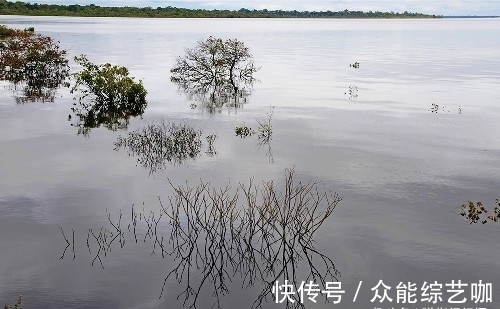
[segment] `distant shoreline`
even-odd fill
[[[473,19],[488,18],[500,18],[500,16],[493,16],[495,15],[487,16],[471,16],[465,15],[463,16],[458,15],[454,16],[442,16],[442,18],[458,18],[465,19],[469,18]]]
[[[342,10],[344,11],[299,11],[269,10],[265,9],[261,10],[251,10],[243,8],[239,10],[215,10],[193,9],[170,7],[159,7],[155,8],[149,7],[102,7],[94,4],[86,5],[64,5],[27,3],[25,2],[11,2],[4,0],[0,0],[0,15],[50,16],[104,17],[129,17],[152,18],[320,18],[343,19],[371,19],[375,18],[388,19],[442,18],[444,16],[409,12],[390,12],[368,11],[370,12]]]

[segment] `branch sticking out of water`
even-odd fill
[[[253,178],[232,188],[229,184],[223,187],[214,187],[208,182],[201,181],[196,186],[170,184],[174,193],[165,200],[159,199],[160,211],[138,212],[134,206],[128,230],[137,243],[138,238],[136,227],[140,221],[146,224],[143,242],[153,241],[152,255],[160,251],[163,258],[173,259],[173,267],[166,275],[161,289],[160,298],[168,281],[175,280],[184,288],[178,296],[186,308],[198,308],[199,296],[210,291],[214,300],[213,307],[222,308],[221,299],[230,292],[232,281],[238,277],[244,289],[257,285],[263,287],[251,308],[259,308],[270,299],[274,282],[287,280],[296,283],[301,279],[313,280],[324,287],[328,281],[336,281],[339,275],[333,260],[315,247],[315,237],[318,230],[331,214],[342,198],[312,181],[306,182],[297,181],[295,171],[286,169],[284,181],[268,181],[256,182]],[[111,251],[111,246],[118,238],[121,248],[126,243],[121,240],[127,230],[122,228],[120,211],[118,219],[113,220],[108,214],[108,220],[113,228],[109,230],[104,227],[97,230],[89,229],[87,245],[96,243],[98,248],[94,253],[93,264],[98,260],[103,267],[103,260]],[[305,308],[296,294],[286,304],[286,308]],[[164,222],[169,223],[167,228],[161,227]]]

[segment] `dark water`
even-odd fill
[[[17,104],[9,87],[0,91],[0,304],[14,303],[20,293],[24,296],[24,308],[180,308],[183,302],[176,299],[183,286],[173,279],[165,282],[163,297],[159,297],[165,277],[174,265],[172,260],[152,253],[153,241],[135,243],[129,231],[124,248],[115,242],[106,258],[92,266],[93,255],[86,246],[89,229],[111,228],[107,215],[116,219],[122,210],[124,227],[131,223],[131,205],[146,214],[160,209],[158,197],[164,201],[174,193],[167,180],[175,184],[198,184],[201,178],[216,187],[248,182],[249,177],[282,183],[286,168],[295,167],[298,179],[318,181],[344,198],[316,234],[315,247],[334,261],[346,294],[337,308],[403,307],[396,302],[396,286],[401,282],[415,282],[420,289],[423,283],[442,283],[443,303],[431,304],[420,301],[412,307],[449,306],[446,283],[459,280],[468,284],[464,296],[470,299],[470,285],[479,281],[492,283],[492,303],[476,304],[469,301],[461,306],[499,308],[500,279],[498,224],[468,224],[458,213],[458,207],[467,200],[481,200],[489,208],[500,195],[500,106],[497,101],[500,96],[500,24],[497,19],[454,20],[156,20],[103,18],[15,17],[3,16],[0,23],[19,28],[34,26],[38,32],[54,37],[71,56],[85,54],[95,63],[109,62],[129,67],[132,76],[142,80],[148,92],[148,106],[143,116],[131,119],[128,132],[162,121],[188,122],[203,131],[203,135],[216,134],[216,156],[206,156],[206,140],[199,156],[182,164],[167,164],[153,175],[124,150],[114,151],[114,142],[128,131],[95,128],[85,138],[67,120],[73,100],[67,89],[60,89],[54,103]],[[200,108],[190,109],[190,103],[170,80],[170,69],[179,55],[210,35],[239,39],[249,46],[258,66],[258,82],[243,109],[224,109],[214,114]],[[256,119],[265,120],[269,107],[274,105],[272,146],[259,148],[256,136],[245,139],[234,136],[234,127],[244,124],[257,128]],[[222,298],[224,308],[249,308],[263,287],[240,288],[241,280],[236,275],[229,294]],[[394,302],[372,303],[373,288],[380,279],[393,288],[389,292]],[[208,308],[214,300],[211,289],[200,294],[198,308]],[[59,226],[71,242],[75,230],[75,260],[71,246],[60,261],[66,245]],[[306,302],[306,308],[332,308],[332,304]],[[142,237],[148,232],[144,220],[137,226]],[[356,303],[353,299],[359,282],[363,281]],[[266,308],[285,307],[270,300]],[[431,113],[432,103],[440,105],[437,113]],[[348,67],[358,61],[359,68]]]

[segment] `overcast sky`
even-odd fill
[[[175,6],[173,7],[211,9],[226,9],[237,10],[241,8],[254,9],[267,9],[271,10],[280,9],[284,10],[313,11],[327,11],[325,10],[337,11],[341,10],[384,11],[404,12],[405,11],[444,15],[500,15],[500,0],[382,0],[274,0],[217,0],[213,1],[207,0],[33,0],[24,0],[27,2],[36,3],[75,4],[95,4],[103,6],[136,6],[143,7],[147,6],[158,7]]]

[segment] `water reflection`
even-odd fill
[[[53,102],[55,97],[56,91],[60,86],[69,86],[65,81],[69,75],[69,68],[65,50],[60,49],[58,42],[54,42],[52,38],[48,37],[28,31],[13,30],[12,35],[0,42],[0,80],[10,82],[8,88],[12,90],[17,103],[22,104],[32,102]]]
[[[187,95],[189,99],[195,102],[191,104],[192,108],[201,107],[212,113],[220,111],[223,106],[238,108],[245,104],[255,81],[253,74],[259,70],[254,63],[248,47],[242,42],[235,39],[223,40],[219,38],[210,37],[204,41],[200,41],[194,48],[187,48],[184,57],[179,57],[171,71],[171,81],[177,84],[178,88]]]
[[[178,85],[178,89],[185,94],[189,100],[193,101],[190,105],[192,109],[201,108],[211,113],[221,112],[223,107],[234,108],[236,109],[241,107],[248,102],[248,98],[251,94],[251,87],[253,87],[253,82],[246,85],[250,88],[239,89],[232,87],[231,84],[225,84],[218,87],[215,85],[202,85],[194,82],[178,81],[171,79]]]
[[[273,135],[272,119],[274,112],[274,106],[272,106],[267,114],[267,120],[261,120],[257,119],[258,125],[258,147],[259,149],[263,147],[267,148],[266,154],[268,158],[270,163],[274,163],[274,158],[272,153],[271,142]]]
[[[214,145],[215,140],[219,137],[215,134],[211,134],[211,135],[206,136],[206,138],[208,145],[207,150],[205,153],[210,157],[216,156],[217,155],[217,151]]]
[[[103,268],[103,259],[110,254],[113,246],[124,247],[127,234],[135,241],[152,241],[152,254],[159,253],[164,258],[171,258],[174,262],[173,267],[167,274],[163,282],[160,299],[168,280],[175,280],[184,287],[178,298],[182,299],[184,307],[196,308],[199,296],[210,291],[214,299],[213,306],[221,308],[221,299],[230,292],[230,284],[235,277],[241,278],[243,287],[262,286],[261,292],[254,302],[252,308],[259,308],[272,297],[272,289],[276,281],[294,283],[311,280],[323,286],[330,281],[337,281],[339,274],[331,258],[321,253],[314,245],[315,233],[329,216],[342,198],[332,191],[324,190],[314,182],[303,183],[296,180],[294,170],[287,170],[282,186],[277,186],[273,180],[257,183],[252,179],[234,189],[229,186],[216,188],[207,182],[201,182],[196,186],[177,186],[170,183],[175,193],[165,201],[159,200],[160,211],[139,212],[132,206],[130,223],[124,228],[121,211],[115,220],[108,214],[109,226],[89,230],[87,234],[87,246],[95,264],[98,260]],[[286,308],[304,308],[298,295],[292,294],[286,302]],[[139,234],[138,230],[146,230],[144,234]],[[144,229],[139,224],[146,224]]]
[[[148,124],[146,127],[130,132],[124,137],[120,136],[115,143],[115,151],[125,147],[129,155],[137,157],[137,163],[150,171],[150,174],[164,168],[168,164],[181,164],[187,160],[196,158],[199,154],[201,150],[202,144],[201,137],[203,133],[187,123],[175,124],[177,123],[166,123],[162,122],[161,124]],[[209,152],[216,153],[213,144],[217,136],[211,135],[206,139],[209,143]]]
[[[147,106],[147,102],[140,103],[132,102],[108,102],[86,101],[82,100],[77,103],[73,103],[73,107],[71,109],[77,121],[70,125],[78,128],[78,134],[88,135],[93,128],[97,128],[102,125],[110,130],[114,131],[127,128],[131,117],[141,116],[144,112]],[[70,114],[68,121],[73,118]]]
[[[351,84],[348,89],[344,94],[349,96],[349,100],[354,100],[358,98],[358,87],[356,85],[352,84]]]

